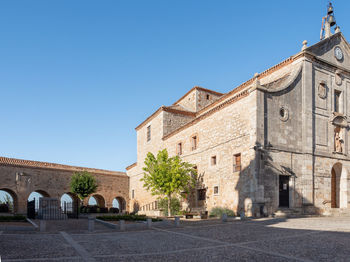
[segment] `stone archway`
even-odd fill
[[[119,196],[114,199],[115,200],[116,200],[118,204],[119,213],[122,213],[126,212],[126,200],[122,197]],[[114,208],[114,205],[113,206]]]
[[[98,207],[103,208],[106,206],[104,197],[102,195],[98,194],[95,194],[93,195],[89,198],[93,197],[95,200]]]
[[[3,191],[10,195],[10,196],[12,199],[13,210],[9,210],[11,211],[9,212],[16,213],[18,209],[18,200],[17,195],[13,190],[6,188],[0,188],[0,191]]]
[[[35,203],[35,210],[38,210],[39,208],[39,201],[40,197],[50,197],[50,196],[46,191],[39,189],[37,190],[35,190],[30,193],[27,198],[27,204],[28,206],[28,201],[33,201],[34,199]]]
[[[347,172],[346,170],[341,163],[337,163],[333,165],[331,172],[331,207],[334,208],[347,208]]]

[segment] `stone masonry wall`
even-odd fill
[[[139,207],[150,203],[157,198],[152,196],[143,188],[140,179],[143,175],[142,168],[144,158],[149,151],[155,154],[161,149],[166,148],[171,156],[176,155],[176,146],[180,141],[183,146],[183,155],[181,156],[184,160],[197,166],[199,174],[203,176],[203,187],[207,189],[206,209],[209,210],[216,206],[225,206],[235,210],[246,208],[250,209],[255,199],[257,185],[257,181],[255,177],[255,152],[253,148],[256,140],[256,91],[248,96],[233,103],[225,107],[200,121],[169,137],[164,142],[159,134],[155,134],[149,144],[144,143],[145,134],[146,130],[138,129],[138,159],[137,166],[131,169],[127,172],[130,177],[130,191],[134,190],[135,198],[131,203],[131,208],[136,201]],[[233,167],[234,159],[234,155],[240,153],[242,156],[242,172],[234,172]],[[153,119],[150,123],[153,130],[157,130],[161,133],[161,122],[162,116],[158,116],[159,119]],[[192,151],[191,145],[191,137],[195,134],[198,139],[198,145],[197,149]],[[216,155],[217,163],[214,167],[211,163],[211,157]],[[215,185],[219,187],[219,193],[215,195],[213,191]]]
[[[39,191],[47,196],[60,199],[63,194],[70,192],[70,179],[74,172],[68,171],[56,170],[40,168],[34,168],[11,166],[0,166],[0,190],[4,190],[10,192],[15,199],[17,212],[25,214],[27,209],[27,200],[30,194],[35,191]],[[98,189],[95,194],[101,195],[104,199],[107,207],[112,207],[113,200],[117,197],[123,197],[128,204],[129,200],[129,178],[125,175],[99,174],[93,174],[96,178],[98,185]],[[21,173],[24,175],[17,175]]]

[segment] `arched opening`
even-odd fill
[[[331,207],[334,208],[346,208],[347,206],[347,173],[345,169],[343,167],[341,163],[337,163],[332,167],[331,174]]]
[[[50,197],[50,195],[46,192],[42,190],[35,190],[37,191],[33,191],[29,196],[27,200],[29,202],[34,201],[35,205],[35,211],[38,211],[39,207],[39,199],[42,197]]]
[[[112,204],[113,208],[118,208],[119,212],[117,213],[124,213],[126,210],[126,202],[124,198],[120,197],[116,197],[113,201]]]
[[[0,213],[16,213],[17,209],[17,195],[12,190],[4,188],[0,189]]]
[[[68,193],[65,193],[61,196],[60,201],[61,209],[65,212],[63,213],[69,212],[73,212],[73,208],[74,204],[78,204],[78,198],[76,194],[70,192],[66,192]]]
[[[103,197],[104,196],[98,195],[100,194],[96,194],[94,195],[89,198],[88,205],[91,206],[97,206],[101,208],[104,208],[105,206],[105,201]]]

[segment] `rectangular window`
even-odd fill
[[[340,112],[340,101],[341,91],[335,90],[334,95],[334,111],[336,112]]]
[[[197,191],[198,199],[199,201],[206,200],[206,189],[198,189]]]
[[[214,195],[218,195],[219,191],[219,187],[218,186],[214,186]]]
[[[206,98],[208,101],[210,98],[210,97],[207,93]]]
[[[132,199],[134,199],[134,190],[132,190]]]
[[[217,161],[216,156],[212,156],[211,159],[211,164],[212,166],[216,165]]]
[[[150,124],[147,128],[147,141],[150,141],[151,139],[151,126]]]
[[[178,143],[177,146],[177,155],[182,155],[183,151],[182,153],[182,143]]]
[[[237,171],[241,171],[241,155],[240,153],[235,155],[234,156],[233,171],[235,172]]]
[[[197,136],[193,136],[192,139],[191,143],[192,141],[192,151],[197,149]]]

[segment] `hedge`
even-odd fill
[[[26,222],[26,217],[22,215],[16,215],[12,216],[0,216],[0,222]]]
[[[117,221],[121,220],[130,221],[146,221],[148,217],[144,215],[105,215],[103,216],[97,216],[96,218],[101,220],[108,221]],[[153,218],[152,219],[153,222],[162,221],[161,219]]]

